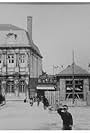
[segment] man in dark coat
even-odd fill
[[[44,109],[46,109],[49,105],[49,103],[46,97],[44,95],[43,99]]]
[[[63,121],[63,130],[72,130],[73,123],[73,119],[71,113],[68,112],[68,106],[67,105],[63,105],[61,108],[57,109],[58,114],[60,115]]]

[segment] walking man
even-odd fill
[[[73,123],[73,119],[71,113],[68,112],[68,106],[67,105],[63,105],[61,108],[57,109],[58,114],[60,115],[63,121],[63,128],[61,129],[66,130],[72,130]]]

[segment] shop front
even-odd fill
[[[49,103],[50,104],[55,103],[56,97],[55,98],[56,94],[56,80],[54,76],[52,75],[42,75],[38,80],[37,91],[37,95],[39,98],[43,96],[44,96],[48,99]]]

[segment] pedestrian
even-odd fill
[[[57,99],[55,105],[55,109],[56,111],[59,107],[59,104]]]
[[[31,96],[30,101],[30,105],[33,106],[33,98]]]
[[[44,109],[46,109],[49,105],[48,99],[44,96],[43,99]]]
[[[24,102],[25,104],[27,101],[25,97]]]
[[[37,96],[37,106],[39,106],[40,100],[39,96],[38,98]]]
[[[44,106],[42,98],[39,103],[39,108],[40,110],[44,110]]]
[[[68,112],[68,106],[67,105],[63,105],[63,106],[57,109],[58,114],[60,115],[63,121],[63,128],[61,129],[66,130],[72,130],[73,123],[73,119],[71,113]]]

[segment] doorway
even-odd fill
[[[6,93],[15,93],[14,88],[14,81],[7,81]]]
[[[20,85],[19,90],[20,93],[25,93],[25,81],[21,80],[23,81],[20,81]]]

